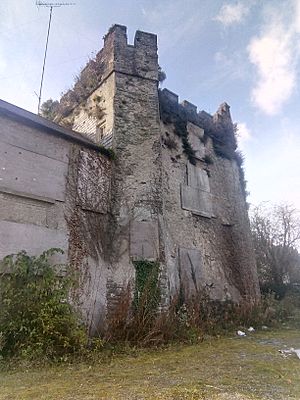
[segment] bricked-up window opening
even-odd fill
[[[189,163],[187,165],[187,181],[181,185],[181,204],[183,209],[190,211],[194,214],[206,217],[211,219],[212,213],[212,203],[210,189],[209,179],[208,175],[206,171]]]
[[[159,263],[145,260],[133,261],[136,272],[135,284],[134,303],[134,308],[138,315],[150,316],[155,314],[159,305],[160,301],[159,273]]]
[[[96,138],[97,142],[100,142],[103,137],[104,137],[105,133],[105,127],[106,121],[103,121],[100,125],[96,127]]]

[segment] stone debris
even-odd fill
[[[300,349],[294,349],[294,353],[296,354],[299,359],[300,359]]]
[[[300,359],[300,349],[288,348],[290,349],[282,349],[278,350],[280,354],[281,354],[285,357],[291,356],[292,354],[296,354],[299,359]]]

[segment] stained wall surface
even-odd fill
[[[110,161],[99,153],[92,144],[80,145],[64,135],[48,133],[43,124],[42,118],[33,116],[42,122],[38,127],[0,111],[0,259],[10,254],[15,254],[23,250],[32,255],[38,255],[51,248],[58,248],[63,250],[65,254],[52,256],[52,263],[64,263],[67,268],[78,272],[80,284],[74,298],[88,326],[95,325],[93,312],[96,305],[98,315],[103,294],[99,290],[99,281],[106,281],[96,277],[105,273],[105,263],[101,258],[101,238],[97,233],[98,229],[106,223],[109,207],[110,185]],[[96,233],[92,234],[95,226]]]
[[[27,249],[28,253],[37,254],[52,247],[57,247],[67,251],[68,247],[68,234],[66,224],[64,220],[64,208],[66,193],[66,180],[68,168],[68,156],[70,149],[70,143],[59,138],[44,134],[38,130],[4,117],[0,117],[0,196],[1,200],[0,217],[0,258],[12,253]]]
[[[159,283],[162,295],[161,306],[168,305],[172,298],[181,292],[186,300],[205,291],[214,299],[240,301],[243,297],[253,301],[259,298],[258,281],[241,172],[236,153],[236,145],[228,106],[224,103],[213,116],[203,112],[197,113],[197,107],[186,101],[179,104],[177,95],[167,90],[158,91],[157,35],[137,31],[133,46],[127,43],[126,26],[114,25],[105,37],[103,48],[84,70],[85,84],[96,70],[97,80],[82,102],[73,103],[74,91],[63,96],[61,105],[64,110],[62,122],[70,124],[90,141],[83,146],[73,136],[55,135],[0,114],[0,257],[24,249],[33,255],[51,247],[60,247],[66,251],[64,261],[78,273],[79,281],[74,300],[82,312],[91,335],[106,329],[108,319],[122,302],[122,293],[128,289],[133,297],[135,289],[136,272],[134,262],[143,260],[156,261],[160,266]],[[116,158],[112,161],[100,154],[97,146],[102,143],[113,149]]]
[[[251,243],[250,230],[245,201],[241,188],[238,167],[235,161],[224,159],[215,155],[211,139],[207,141],[204,147],[205,151],[202,160],[197,160],[196,165],[190,163],[183,151],[181,139],[174,132],[173,124],[167,125],[162,122],[162,135],[167,134],[176,143],[176,147],[171,150],[164,144],[162,153],[163,167],[163,190],[164,206],[163,217],[164,242],[166,257],[166,265],[170,291],[176,293],[182,286],[187,297],[194,295],[205,288],[212,298],[223,300],[229,300],[240,301],[242,297],[247,296],[255,299],[259,294],[254,254]],[[205,154],[209,159],[209,165],[204,158]]]

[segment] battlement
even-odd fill
[[[216,148],[220,149],[222,147],[218,154],[225,154],[225,158],[234,158],[234,154],[237,145],[234,133],[234,129],[230,113],[230,106],[226,103],[222,103],[216,112],[212,115],[204,111],[197,111],[197,106],[186,100],[179,103],[179,96],[167,89],[163,89],[159,94],[161,117],[163,121],[167,123],[172,122],[175,120],[188,121],[203,129],[207,135],[211,137]]]
[[[221,104],[216,112],[212,115],[203,110],[197,112],[197,106],[187,100],[183,100],[180,104],[179,101],[179,96],[173,92],[168,89],[164,88],[160,93],[160,102],[163,106],[167,106],[173,113],[184,116],[188,121],[193,122],[199,125],[205,120],[215,124],[219,123],[221,121],[225,120],[229,123],[232,123],[231,119],[230,110],[230,106],[225,102]]]
[[[157,43],[157,36],[154,34],[140,31],[136,31],[133,45],[128,44],[127,33],[127,29],[125,26],[116,24],[112,26],[104,38],[104,47],[101,54],[102,62],[106,63],[106,74],[115,71],[157,81],[158,79],[158,66]]]
[[[170,108],[172,108],[174,113],[179,114],[183,114],[185,115],[187,120],[194,122],[198,120],[198,115],[202,113],[202,111],[198,113],[197,108],[197,106],[190,102],[186,100],[183,100],[180,104],[179,101],[179,96],[173,92],[165,88],[160,92],[160,97],[161,103],[168,104]]]
[[[90,60],[80,74],[73,88],[64,94],[61,99],[59,110],[56,122],[61,122],[62,119],[69,115],[77,106],[86,101],[91,94],[114,72],[133,76],[153,81],[158,82],[158,72],[159,70],[157,48],[157,36],[154,34],[140,31],[136,31],[133,45],[128,44],[126,26],[116,24],[112,26],[104,37],[104,46],[97,54],[95,58]]]

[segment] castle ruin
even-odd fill
[[[0,100],[0,116],[1,165],[0,174],[0,257],[25,249],[33,255],[51,247],[59,247],[65,250],[63,261],[78,272],[79,280],[76,298],[91,333],[103,330],[107,315],[114,309],[124,288],[129,286],[134,293],[137,273],[136,262],[145,261],[159,266],[159,280],[162,307],[180,292],[185,300],[207,288],[212,299],[239,301],[244,298],[254,301],[259,298],[259,288],[247,210],[243,171],[240,156],[236,149],[236,139],[228,105],[224,102],[214,115],[197,111],[197,107],[186,100],[179,104],[177,95],[166,89],[159,90],[159,69],[156,35],[137,30],[133,46],[127,43],[126,26],[114,25],[105,37],[103,49],[85,67],[73,89],[67,92],[61,99],[56,120],[60,126]]]

